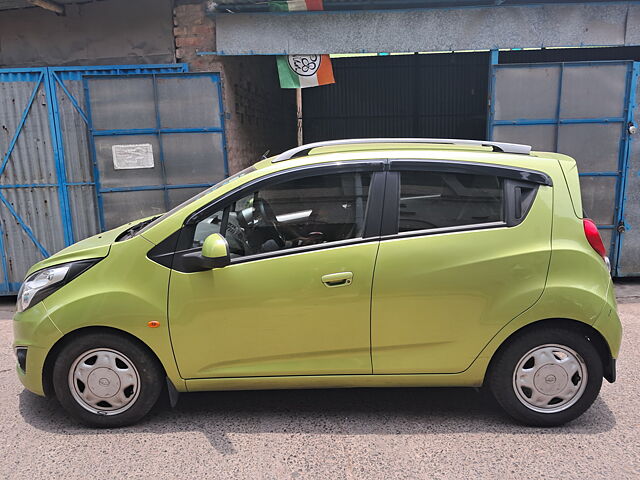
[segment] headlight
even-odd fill
[[[101,259],[92,259],[72,262],[43,269],[29,276],[22,285],[18,293],[16,311],[21,312],[38,303],[53,293],[99,261]]]

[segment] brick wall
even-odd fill
[[[198,56],[198,52],[215,51],[215,19],[206,15],[206,1],[190,0],[176,0],[174,11],[174,31],[177,61],[188,63],[191,71],[220,72],[222,81],[228,160],[231,174],[257,161],[266,150],[270,150],[273,155],[295,145],[296,138],[295,121],[295,91],[280,89],[275,58],[270,56]]]
[[[183,0],[177,0],[174,10],[174,26],[173,31],[175,39],[176,53],[176,59],[181,62],[189,63],[191,70],[202,71],[208,71],[213,66],[211,58],[196,55],[198,51],[215,51],[215,22],[213,18],[207,16],[205,11],[206,3],[200,1],[188,3]]]

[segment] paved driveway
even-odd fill
[[[623,479],[640,478],[640,303],[624,303],[619,306],[626,330],[617,384],[604,384],[600,398],[583,417],[561,429],[530,429],[511,423],[487,397],[472,389],[414,389],[250,392],[231,392],[182,395],[177,409],[159,408],[149,419],[134,427],[115,430],[93,430],[73,425],[55,401],[46,400],[23,390],[13,371],[14,360],[10,349],[11,321],[0,321],[0,478],[109,478],[261,478],[380,479],[405,478],[591,479],[600,478]],[[0,316],[10,317],[10,308],[0,306]]]

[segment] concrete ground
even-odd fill
[[[231,392],[182,395],[175,411],[163,406],[137,426],[114,430],[93,430],[73,425],[55,401],[38,397],[22,389],[14,373],[14,359],[10,348],[12,304],[0,304],[0,359],[0,478],[158,478],[244,478],[259,479],[315,478],[326,479],[357,478],[378,479],[406,478],[594,479],[640,479],[640,287],[637,282],[619,285],[620,312],[626,333],[618,366],[618,381],[612,385],[605,382],[600,397],[586,414],[566,427],[555,429],[526,428],[511,422],[487,396],[472,389],[414,389],[246,392]]]

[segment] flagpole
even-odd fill
[[[302,106],[302,88],[296,88],[296,96],[297,118],[297,142],[298,146],[303,145],[303,129]]]

